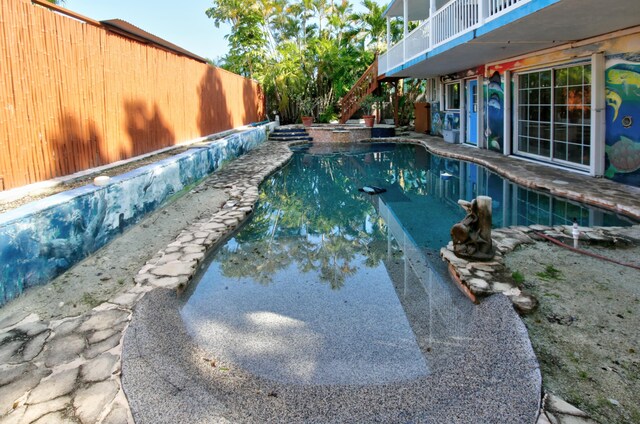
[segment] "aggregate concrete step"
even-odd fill
[[[274,129],[274,132],[306,132],[306,130],[305,128],[285,127],[278,127]]]
[[[289,142],[296,141],[313,141],[312,137],[307,136],[291,137],[280,137],[271,135],[268,140],[277,141],[285,141]]]
[[[273,135],[280,136],[304,136],[308,135],[308,133],[304,131],[296,132],[283,132],[285,131],[277,132],[278,131],[270,133]]]
[[[293,127],[281,127],[276,129],[269,135],[269,140],[277,141],[294,142],[308,142],[312,141],[312,137],[309,136],[305,128]]]
[[[272,133],[269,135],[285,138],[291,138],[308,136],[308,133],[304,132],[294,133],[289,133],[280,132],[276,133]]]

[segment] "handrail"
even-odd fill
[[[340,123],[345,123],[360,107],[362,101],[366,96],[374,91],[378,86],[378,56],[377,53],[373,62],[367,69],[350,90],[339,102],[341,111],[340,118]]]
[[[375,67],[376,72],[377,74],[378,58],[377,53],[375,58],[373,62],[372,63],[358,80],[354,85],[352,88],[343,98],[348,96],[352,94],[358,85],[359,85],[369,76]]]

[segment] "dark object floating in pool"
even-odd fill
[[[374,186],[365,186],[363,187],[358,189],[358,191],[366,193],[372,195],[383,193],[387,191],[386,189]]]

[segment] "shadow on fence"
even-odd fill
[[[120,147],[129,149],[125,153],[125,157],[135,156],[146,153],[149,150],[147,146],[152,145],[157,148],[167,147],[173,145],[176,141],[174,133],[169,126],[168,122],[164,119],[158,106],[155,102],[151,110],[143,100],[136,100],[134,101],[125,101],[123,106],[126,116],[126,127],[129,138],[129,143]]]

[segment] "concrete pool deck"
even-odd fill
[[[172,292],[158,289],[148,296],[143,295],[157,287],[174,288],[185,285],[197,270],[206,253],[243,221],[251,211],[258,194],[257,185],[268,175],[288,160],[290,153],[283,143],[267,143],[253,153],[239,159],[204,182],[224,189],[230,198],[221,211],[189,225],[165,248],[148,261],[136,278],[138,284],[116,298],[80,316],[50,322],[41,320],[25,311],[21,314],[3,317],[0,321],[0,360],[3,378],[0,382],[0,422],[32,422],[41,418],[45,422],[62,422],[73,419],[83,422],[131,422],[134,415],[142,422],[148,422],[145,417],[154,415],[153,405],[166,408],[171,406],[166,396],[192,394],[185,406],[195,414],[213,421],[242,422],[237,410],[231,412],[214,396],[203,398],[212,392],[193,392],[184,388],[200,388],[211,374],[190,386],[181,386],[204,362],[195,350],[177,349],[185,346],[172,339],[173,334],[162,333],[162,324],[171,325],[170,310],[165,311],[153,306],[153,302],[170,305]],[[588,203],[599,204],[640,218],[640,190],[606,181],[509,158],[491,152],[460,146],[453,146],[434,138],[426,138],[422,141],[431,152],[461,159],[496,162],[507,176],[520,173],[515,179],[524,179],[529,187],[544,189]],[[121,366],[123,336],[132,338],[144,352],[153,352],[153,341],[175,353],[175,358],[184,358],[191,351],[191,363],[174,370],[174,361],[134,354],[130,356],[132,368],[147,364],[147,371],[155,372],[157,363],[165,373],[175,371],[182,380],[172,381],[172,377],[160,378],[172,391],[155,393],[155,401],[130,397],[128,389],[122,390],[121,374],[129,365]],[[253,394],[243,400],[237,398],[238,405],[263,399],[278,406],[288,397],[287,390]],[[444,411],[464,411],[463,404],[456,409],[457,402],[466,399],[475,402],[485,393],[479,385],[475,397],[458,399],[453,391],[448,402],[435,403]],[[145,329],[144,315],[151,317],[158,313],[167,314],[167,323],[151,321],[160,328]],[[291,393],[297,411],[305,410],[304,393]],[[367,412],[354,401],[353,405],[344,405],[344,409],[354,419],[359,411]],[[146,385],[142,379],[130,382],[132,390],[156,387]],[[387,402],[402,401],[402,396],[381,391],[388,394]],[[485,308],[496,307],[505,302],[491,298]],[[313,393],[314,402],[323,403],[323,393]],[[226,382],[216,388],[224,395],[229,389]],[[532,372],[530,368],[516,368],[514,372]],[[267,413],[272,410],[268,403],[260,407]],[[398,138],[393,140],[415,142],[415,138]],[[522,406],[531,414],[529,399]],[[468,422],[469,416],[461,415],[458,422]],[[236,376],[240,385],[249,380]],[[467,386],[462,382],[458,388],[463,393]],[[258,383],[250,382],[244,387],[253,388]],[[143,330],[155,337],[144,338]],[[496,374],[485,374],[490,381]],[[505,330],[513,332],[515,327],[508,326]],[[132,319],[131,330],[125,331]],[[296,415],[291,415],[291,421],[296,421]],[[519,400],[515,397],[504,400]]]

